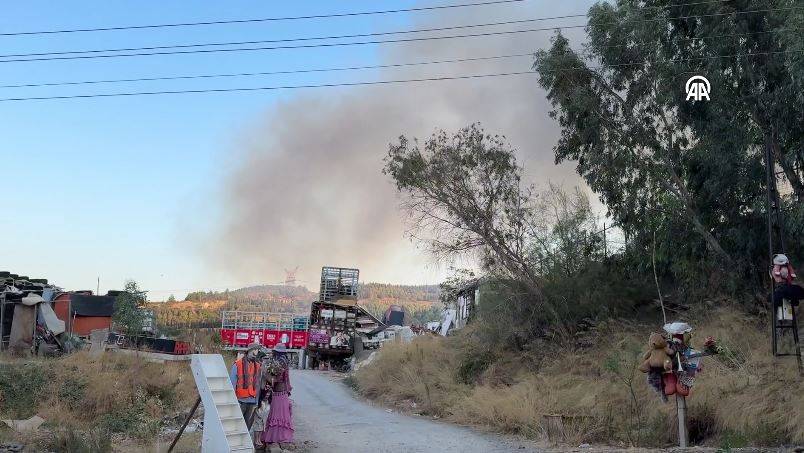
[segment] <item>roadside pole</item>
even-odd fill
[[[687,407],[686,402],[686,397],[676,394],[677,415],[678,421],[678,429],[679,447],[684,448],[688,448],[688,435],[686,423],[686,411]]]

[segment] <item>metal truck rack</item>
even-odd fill
[[[252,343],[259,343],[271,348],[281,340],[282,335],[288,335],[286,346],[290,349],[303,349],[307,344],[309,317],[291,313],[224,311],[221,314],[221,337],[224,343],[224,349],[231,350],[245,350]]]
[[[319,302],[332,302],[341,299],[356,299],[358,295],[358,289],[359,270],[352,268],[344,268],[323,266],[322,269],[319,296]]]

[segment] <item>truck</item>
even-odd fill
[[[385,324],[357,304],[358,295],[359,269],[325,266],[322,267],[319,298],[311,304],[308,335],[307,354],[309,366],[314,369],[323,364],[328,368],[340,370],[347,369],[353,356],[360,353],[365,349],[376,348],[379,343],[374,339],[375,335],[386,328]]]

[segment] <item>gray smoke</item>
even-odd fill
[[[413,283],[434,282],[444,271],[407,239],[398,197],[390,180],[380,172],[388,144],[402,134],[423,139],[439,128],[451,131],[479,121],[488,132],[505,135],[520,152],[520,161],[532,182],[578,183],[571,166],[555,166],[552,151],[558,130],[547,114],[549,107],[534,75],[469,80],[359,87],[342,90],[307,91],[267,112],[244,142],[242,149],[233,150],[233,159],[239,163],[228,177],[224,195],[224,221],[212,241],[214,261],[241,281],[276,281],[282,278],[284,268],[300,267],[300,278],[308,287],[315,287],[321,265],[353,266],[361,268],[361,280]],[[499,55],[532,52],[549,44],[550,32],[455,40],[440,40],[381,47],[382,62],[391,63]],[[411,28],[437,27],[583,12],[589,7],[586,3],[547,9],[543,6],[489,7],[416,16]],[[391,79],[523,71],[531,68],[532,58],[515,59],[385,70],[373,76],[359,73],[350,76],[352,80]],[[520,26],[520,28],[551,26],[540,22]]]

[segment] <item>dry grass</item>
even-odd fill
[[[58,447],[40,442],[68,442],[72,440],[90,440],[96,436],[99,442],[111,434],[144,440],[156,437],[164,418],[186,410],[194,402],[196,391],[187,363],[173,363],[159,364],[147,362],[140,358],[108,353],[98,358],[93,358],[84,352],[57,359],[16,360],[6,364],[1,371],[5,380],[0,379],[0,417],[26,418],[36,413],[46,420],[45,430],[54,433],[41,439],[22,439],[44,448]],[[27,380],[19,385],[14,383],[15,378]]]
[[[379,399],[389,403],[410,400],[417,402],[422,408],[422,413],[437,415],[445,415],[444,409],[453,406],[470,392],[470,387],[456,382],[451,371],[457,364],[455,357],[440,339],[432,337],[421,337],[409,345],[393,344],[387,346],[373,364],[356,375],[357,384],[362,393],[372,398]]]
[[[488,426],[500,431],[541,438],[545,436],[544,415],[563,415],[568,443],[599,442],[643,446],[671,445],[675,438],[675,406],[672,401],[664,405],[645,382],[645,375],[632,370],[650,332],[658,327],[624,322],[601,325],[593,338],[600,347],[577,350],[564,350],[548,345],[539,350],[518,354],[504,353],[476,377],[473,385],[461,384],[460,370],[471,357],[467,336],[452,338],[421,338],[408,345],[393,345],[385,349],[374,363],[360,370],[356,377],[360,391],[368,396],[391,402],[410,399],[455,422]],[[804,383],[798,378],[793,358],[773,360],[770,354],[767,330],[760,321],[724,308],[708,316],[696,316],[693,344],[701,345],[705,336],[713,335],[733,353],[723,357],[705,359],[703,374],[699,375],[692,394],[688,399],[689,411],[688,424],[693,442],[728,447],[745,445],[784,445],[804,443]]]
[[[60,391],[51,393],[40,413],[44,418],[65,423],[72,419],[90,423],[102,416],[120,411],[133,406],[142,405],[145,414],[151,417],[162,417],[168,411],[191,404],[195,396],[195,388],[186,363],[171,363],[159,364],[147,362],[137,357],[110,354],[94,359],[82,352],[55,362],[51,368],[53,380],[50,387]],[[71,389],[83,388],[83,391],[75,392],[71,396]]]

